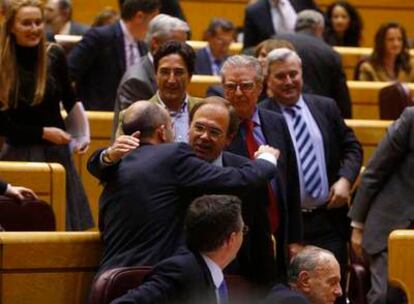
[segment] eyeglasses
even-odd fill
[[[195,132],[199,134],[204,134],[206,131],[210,137],[216,139],[224,135],[224,132],[216,128],[210,127],[204,124],[200,123],[194,123],[194,124],[192,128]]]
[[[255,85],[255,83],[253,82],[232,83],[228,82],[230,83],[224,83],[224,89],[229,91],[234,92],[239,88],[241,91],[245,92],[253,89]]]

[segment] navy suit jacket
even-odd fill
[[[244,28],[244,48],[255,46],[261,42],[272,37],[272,36],[276,34],[273,26],[271,14],[271,9],[270,5],[269,0],[259,0],[253,4],[248,6],[245,11]],[[297,13],[305,9],[310,9],[319,10],[317,6],[313,0],[289,0]]]
[[[111,25],[91,28],[83,37],[83,38],[71,51],[68,58],[70,74],[76,85],[77,97],[84,103],[86,110],[113,111],[116,94],[119,83],[126,69],[124,40],[122,30],[119,22]],[[137,42],[141,57],[147,53],[147,48],[144,42]]]
[[[194,74],[199,75],[213,75],[213,72],[208,52],[206,47],[204,47],[197,51],[196,54],[195,69]]]
[[[280,150],[281,154],[278,160],[278,173],[276,178],[277,186],[277,193],[279,204],[280,216],[281,222],[276,236],[277,240],[277,272],[278,280],[284,280],[288,263],[287,244],[302,241],[302,226],[300,202],[300,194],[297,173],[297,166],[294,152],[288,129],[283,117],[281,115],[259,108],[258,110],[261,123],[261,127],[267,144]],[[242,156],[249,157],[245,140],[243,136],[241,128],[239,128],[238,132],[228,148],[229,151]],[[260,191],[255,194],[255,202],[264,201],[268,207],[268,196],[267,191]]]
[[[262,286],[266,285],[276,280],[277,273],[276,270],[276,262],[270,250],[272,243],[268,218],[266,201],[257,199],[257,193],[267,193],[267,183],[264,183],[255,188],[251,188],[238,195],[242,202],[242,216],[245,223],[249,228],[249,232],[244,238],[241,249],[239,251],[236,259],[225,269],[227,273],[241,274],[258,283]],[[224,151],[222,157],[224,167],[234,167],[238,168],[250,161],[248,158],[228,152]]]
[[[265,300],[262,304],[310,304],[310,303],[304,295],[298,291],[296,291],[284,285],[280,284],[279,284],[275,286],[274,286]]]
[[[352,130],[346,125],[334,100],[326,97],[308,94],[304,94],[303,97],[309,109],[319,128],[322,135],[324,147],[327,172],[329,187],[333,185],[340,177],[344,177],[349,180],[351,184],[355,181],[359,174],[362,163],[362,149],[360,144]],[[333,215],[330,218],[338,224],[334,225],[338,228],[340,233],[347,238],[349,230],[349,221],[346,216],[347,210],[347,206],[340,208],[335,208],[327,210]],[[276,101],[270,98],[263,101],[259,104],[261,108],[281,113],[280,107]]]
[[[141,285],[115,300],[110,303],[115,304],[150,304],[154,303],[159,304],[191,304],[195,303],[206,304],[217,304],[215,292],[215,287],[209,270],[200,254],[192,252],[186,252],[179,255],[174,256],[159,263],[154,268]]]
[[[229,168],[219,168],[197,158],[188,145],[183,143],[144,145],[130,153],[115,166],[109,167],[104,169],[100,167],[99,150],[91,158],[88,163],[88,170],[94,175],[102,178],[106,183],[105,187],[100,199],[99,224],[102,234],[104,245],[103,257],[100,270],[117,267],[140,265],[153,265],[165,258],[172,256],[183,243],[183,222],[187,207],[193,198],[205,193],[230,193],[237,194],[246,187],[258,185],[275,174],[275,167],[267,161],[260,160],[244,164],[241,169]]]

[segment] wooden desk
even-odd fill
[[[395,230],[390,234],[388,242],[388,258],[389,266],[388,264],[389,278],[390,282],[404,290],[408,298],[408,303],[410,304],[414,303],[414,274],[413,270],[414,252],[414,230]]]
[[[56,223],[56,229],[63,232],[66,228],[66,179],[65,170],[62,165],[55,163],[24,162],[0,161],[0,178],[16,186],[24,186],[31,189],[43,200],[51,205],[55,215]]]

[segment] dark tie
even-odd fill
[[[223,280],[219,287],[218,288],[218,304],[227,304],[229,303],[229,299],[227,286],[225,281],[223,278]]]
[[[293,107],[284,109],[293,117],[293,127],[301,166],[304,180],[304,187],[306,191],[311,197],[315,198],[319,196],[322,190],[322,183],[319,166],[317,161],[315,149],[306,123],[302,116],[299,105],[294,105]]]
[[[268,185],[268,200],[269,198],[268,215],[269,219],[271,228],[271,232],[274,233],[277,231],[280,221],[279,207],[277,197],[270,183]],[[242,123],[244,124],[246,133],[245,134],[247,148],[250,159],[254,159],[254,153],[257,151],[258,147],[257,141],[255,140],[253,132],[254,128],[254,123],[251,119],[247,119]]]

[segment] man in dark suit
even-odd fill
[[[196,55],[195,74],[210,75],[219,75],[222,64],[229,55],[230,44],[234,41],[236,29],[232,22],[223,18],[213,18],[210,23],[205,33],[205,37],[209,45],[197,51]]]
[[[124,135],[116,140],[114,144],[102,153],[99,149],[88,163],[88,169],[93,175],[101,177],[106,184],[100,200],[100,223],[104,244],[104,251],[100,271],[113,267],[139,265],[152,265],[174,254],[183,243],[183,218],[190,199],[202,193],[217,191],[240,191],[244,187],[256,185],[275,173],[275,166],[268,161],[258,160],[253,164],[246,164],[240,169],[226,168],[218,168],[198,159],[186,144],[170,144],[173,138],[171,120],[167,111],[158,105],[144,101],[132,104],[126,111],[123,123]],[[260,159],[269,157],[270,161],[274,161],[279,152],[269,147],[261,147],[257,155]],[[130,139],[139,129],[141,148],[135,149],[136,143]],[[104,168],[106,164],[112,164],[117,161],[117,165]],[[118,160],[125,155],[122,161]]]
[[[68,35],[84,35],[89,28],[89,26],[79,23],[72,21],[72,4],[70,0],[48,0],[45,5],[45,10],[44,14],[48,37],[54,38],[52,37],[57,34]]]
[[[121,10],[121,21],[111,25],[93,28],[85,34],[82,40],[71,50],[68,60],[70,74],[75,83],[78,98],[83,102],[87,110],[94,110],[113,111],[116,94],[119,82],[127,67],[131,66],[139,61],[139,58],[147,53],[147,46],[142,42],[147,30],[148,24],[155,15],[158,14],[159,6],[159,0],[126,0]]]
[[[241,213],[241,201],[235,197],[222,195],[206,195],[197,199],[189,206],[185,222],[186,230],[186,242],[190,252],[170,258],[158,264],[142,284],[114,301],[113,304],[130,303],[172,303],[189,304],[198,303],[213,304],[228,303],[228,293],[222,270],[233,260],[241,245],[245,229]]]
[[[339,264],[332,253],[326,250],[313,246],[307,246],[294,257],[293,257],[289,266],[288,277],[289,286],[285,286],[281,284],[275,286],[265,300],[263,304],[330,304],[334,303],[336,299],[342,295],[342,290],[340,284],[341,276]]]
[[[324,42],[323,38],[324,26],[324,17],[320,12],[313,10],[304,10],[298,14],[295,27],[296,33],[286,33],[278,34],[276,38],[287,40],[292,43],[302,60],[303,74],[305,92],[329,97],[335,100],[344,118],[351,118],[352,114],[351,103],[345,75],[343,69],[340,55],[334,51],[332,47]]]
[[[274,50],[268,54],[268,85],[274,96],[262,102],[259,106],[282,114],[288,125],[290,135],[294,144],[294,149],[298,165],[297,170],[300,186],[302,213],[304,224],[304,239],[305,243],[321,247],[333,252],[341,266],[343,279],[345,275],[347,261],[347,243],[349,236],[349,222],[346,215],[348,209],[347,204],[350,198],[351,187],[358,175],[362,162],[362,149],[352,130],[346,126],[344,121],[334,100],[317,95],[301,94],[303,86],[301,59],[294,51],[284,48]],[[342,286],[345,287],[345,279]]]
[[[362,256],[361,247],[367,254],[370,267],[371,281],[371,288],[367,296],[368,303],[403,303],[400,293],[388,284],[388,235],[395,229],[412,229],[414,216],[413,204],[414,192],[414,181],[412,173],[414,169],[414,107],[408,107],[394,124],[390,126],[387,133],[377,148],[363,172],[359,186],[349,214],[352,220],[352,245],[358,255]]]
[[[281,150],[281,155],[278,161],[278,174],[276,179],[270,184],[267,192],[257,193],[256,200],[265,202],[268,209],[268,217],[270,221],[270,232],[276,239],[277,279],[283,280],[286,275],[286,269],[289,257],[288,248],[293,255],[298,249],[298,244],[302,239],[302,231],[298,180],[295,176],[296,170],[296,162],[291,141],[285,121],[281,115],[257,107],[258,98],[262,90],[263,72],[259,61],[254,57],[242,55],[228,57],[222,68],[222,80],[225,96],[235,108],[241,124],[234,138],[229,146],[227,151],[252,159],[252,153],[259,144],[266,144]]]
[[[318,9],[317,6],[313,0],[259,0],[246,8],[244,23],[244,48],[252,47],[280,32],[293,32],[297,13],[305,9]]]
[[[186,21],[185,16],[179,3],[179,0],[160,0],[161,4],[161,6],[160,13],[161,13],[176,17],[184,21]],[[122,4],[126,1],[124,0],[119,0],[119,6],[122,7]]]
[[[114,125],[113,130],[117,129],[119,117],[119,112],[125,109],[134,102],[140,100],[147,100],[153,96],[157,90],[156,76],[153,61],[153,57],[156,52],[165,42],[173,40],[182,42],[186,42],[190,30],[188,24],[181,20],[164,14],[160,14],[151,20],[145,40],[149,48],[149,53],[140,58],[139,62],[128,68],[123,76],[119,85],[115,102],[114,113]]]

